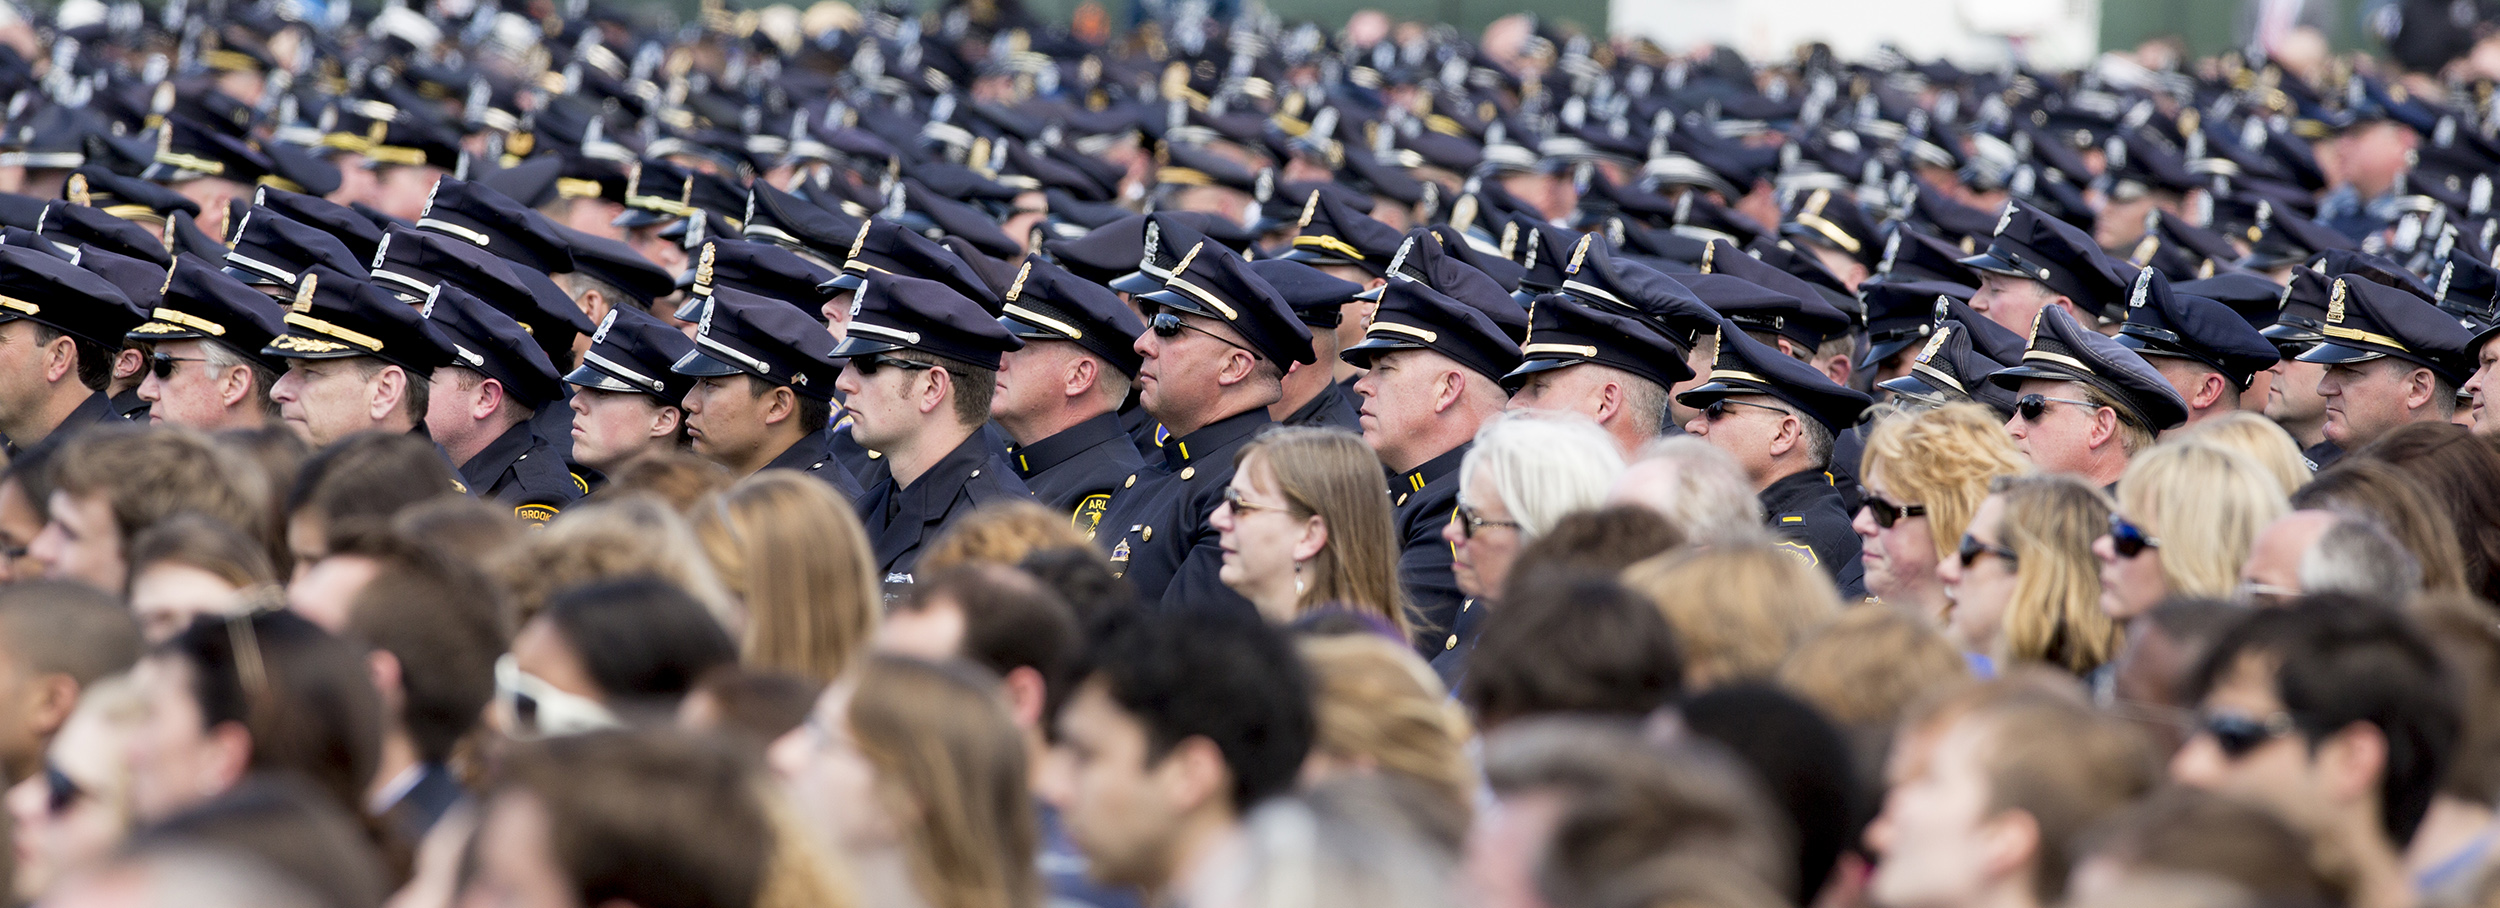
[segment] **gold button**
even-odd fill
[[[1153,529],[1149,526],[1141,529],[1141,541],[1145,541],[1150,542],[1152,537]]]
[[[1405,494],[1400,494],[1395,503],[1397,506],[1401,506],[1406,503],[1408,496]]]
[[[1459,640],[1458,635],[1452,634],[1447,639],[1445,646],[1445,650],[1453,649]]]
[[[1123,488],[1128,488],[1133,486],[1137,477],[1135,474],[1130,474],[1123,483]]]
[[[1194,467],[1185,467],[1183,471],[1179,474],[1180,478],[1185,481],[1192,479],[1195,473],[1195,468]]]

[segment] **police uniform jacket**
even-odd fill
[[[530,422],[526,421],[513,425],[458,469],[463,481],[480,496],[512,507],[515,515],[529,522],[542,524],[588,492],[587,485],[568,470],[562,454],[533,433]]]
[[[1123,480],[1140,472],[1145,464],[1115,413],[1103,413],[1030,445],[1014,448],[1008,455],[1011,465],[1033,494],[1044,506],[1070,514],[1072,527],[1090,537],[1097,531],[1112,494],[1120,488]]]
[[[1772,530],[1784,539],[1778,544],[1807,560],[1833,578],[1845,601],[1853,601],[1865,595],[1860,541],[1851,525],[1851,515],[1842,510],[1840,494],[1825,472],[1806,469],[1775,482],[1759,494]]]
[[[43,439],[32,446],[21,446],[12,441],[6,443],[6,452],[12,460],[57,448],[79,433],[98,424],[123,422],[122,416],[112,407],[110,398],[100,393],[92,393]]]
[[[1359,412],[1346,385],[1331,381],[1311,400],[1281,421],[1285,426],[1335,428],[1360,433]]]
[[[857,503],[864,499],[864,491],[851,473],[838,462],[833,447],[833,429],[827,428],[803,437],[766,464],[765,469],[790,469],[809,474],[832,485],[847,501]]]
[[[913,570],[925,546],[956,520],[984,505],[1011,500],[1031,500],[1031,493],[980,432],[974,432],[908,487],[898,487],[890,475],[857,501],[885,584],[914,583]]]
[[[1456,508],[1459,489],[1459,467],[1471,443],[1466,443],[1391,479],[1390,497],[1394,507],[1393,518],[1402,546],[1398,564],[1399,580],[1414,605],[1418,648],[1423,656],[1430,659],[1457,646],[1456,628],[1465,598],[1455,582],[1452,547],[1441,535]]]
[[[1239,448],[1273,423],[1264,408],[1255,408],[1208,425],[1186,436],[1172,436],[1162,449],[1162,463],[1122,481],[1122,488],[1113,495],[1096,538],[1108,541],[1111,570],[1130,581],[1142,603],[1160,603],[1164,609],[1255,609],[1251,603],[1218,580],[1221,557],[1217,533],[1207,520],[1223,499]]]

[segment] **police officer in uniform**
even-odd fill
[[[998,393],[991,410],[992,418],[1012,443],[1007,460],[1037,499],[1050,508],[1069,513],[1072,527],[1090,536],[1096,532],[1113,492],[1145,464],[1116,412],[1127,398],[1141,360],[1134,347],[1145,326],[1112,292],[1036,255],[1026,258],[1005,295],[1000,324],[1025,342],[1025,348],[1002,355]]]
[[[1344,280],[1297,261],[1273,259],[1251,262],[1250,269],[1275,288],[1313,335],[1314,365],[1287,372],[1283,399],[1269,408],[1271,416],[1282,425],[1333,428],[1359,432],[1354,396],[1347,386],[1336,381],[1333,374],[1323,375],[1319,365],[1337,362],[1339,333],[1347,304],[1355,302],[1365,286]]]
[[[207,431],[262,428],[270,422],[268,387],[285,367],[284,360],[262,355],[261,349],[281,331],[285,306],[227,275],[206,260],[186,255],[177,257],[167,271],[162,300],[146,322],[127,333],[130,340],[151,344],[151,376],[140,383],[137,393],[151,404],[150,420]],[[231,387],[234,366],[219,368],[209,358],[211,345],[224,347],[224,356],[242,361],[244,387],[236,398]]]
[[[2325,435],[2347,450],[2355,450],[2408,423],[2450,421],[2456,405],[2455,391],[2475,372],[2473,334],[2423,296],[2352,274],[2335,277],[2321,331],[2324,341],[2298,357],[2303,361],[2329,365],[2318,392],[2330,400]]]
[[[1382,289],[1378,309],[1362,342],[1340,354],[1365,372],[1354,385],[1364,402],[1360,410],[1364,435],[1388,469],[1394,525],[1400,539],[1399,580],[1414,605],[1419,647],[1428,655],[1454,648],[1463,599],[1453,575],[1451,546],[1440,535],[1456,510],[1460,465],[1479,427],[1506,406],[1500,379],[1521,364],[1519,349],[1502,327],[1483,312],[1417,281],[1394,277]]]
[[[682,449],[686,434],[682,402],[695,380],[670,369],[672,364],[692,351],[694,343],[681,332],[642,309],[620,305],[608,310],[579,366],[564,378],[575,390],[570,400],[575,471],[595,490],[609,474],[643,455]]]
[[[716,288],[698,326],[693,348],[672,364],[672,371],[698,379],[683,400],[691,447],[695,454],[720,462],[742,477],[764,469],[784,468],[806,472],[835,486],[852,502],[860,501],[862,490],[850,472],[835,461],[829,431],[833,392],[842,364],[833,354],[834,340],[796,305],[726,287]]]
[[[381,286],[317,265],[300,275],[288,313],[282,318],[286,329],[261,351],[288,361],[288,369],[271,388],[271,397],[288,427],[317,448],[359,431],[406,432],[428,438],[419,388],[452,358],[450,344],[437,327]],[[383,365],[368,371],[349,361],[366,357]],[[388,403],[377,417],[369,400]]]
[[[986,504],[1031,499],[1031,494],[980,430],[988,421],[1000,355],[1025,346],[978,303],[937,282],[889,274],[873,274],[858,293],[859,308],[834,356],[847,359],[837,385],[859,442],[883,453],[889,472],[857,502],[885,584],[911,584],[921,552],[959,518]]]
[[[2133,349],[2080,325],[2060,307],[2043,307],[2036,316],[2030,338],[2019,363],[1991,375],[1988,380],[2017,394],[2016,413],[2006,425],[2018,448],[2040,470],[2077,476],[2104,488],[2114,487],[2135,451],[2149,446],[2157,435],[2186,421],[2186,404],[2169,382]]]
[[[2281,359],[2273,344],[2230,307],[2214,299],[2177,292],[2165,275],[2149,266],[2140,271],[2130,291],[2128,314],[2117,340],[2142,354],[2180,395],[2187,407],[2187,426],[2237,410],[2243,394],[2255,383],[2256,377]]]
[[[1853,426],[1872,401],[1866,395],[1834,383],[1821,371],[1734,329],[1720,332],[1714,363],[1705,383],[1679,395],[1679,403],[1703,411],[1685,428],[1731,454],[1755,483],[1772,530],[1788,540],[1780,543],[1833,577],[1844,598],[1857,599],[1865,594],[1859,541],[1828,470],[1833,436]]]
[[[562,384],[554,366],[517,320],[447,282],[436,286],[421,312],[451,342],[453,359],[435,374],[427,421],[428,429],[450,455],[465,484],[476,494],[512,507],[515,517],[540,526],[588,491],[587,483],[569,472],[560,453],[534,431],[531,420],[540,408],[562,405]]]
[[[1992,358],[1976,344],[1974,325],[1955,318],[1933,324],[1924,343],[1917,351],[1906,374],[1881,381],[1876,387],[1892,395],[1892,401],[1904,406],[1924,409],[1965,402],[1985,403],[1995,411],[2001,420],[2013,416],[2016,398],[2010,391],[1986,381],[1987,376],[2010,365]],[[1983,319],[1980,323],[1996,327]]]
[[[1982,272],[1982,286],[1970,299],[1971,308],[2011,331],[2027,332],[2042,307],[2062,307],[2084,327],[2118,322],[2125,314],[2116,308],[2128,284],[2115,265],[2083,230],[2021,204],[2008,202],[1985,251],[1960,262]]]
[[[1266,409],[1280,398],[1283,371],[1295,363],[1312,363],[1310,333],[1280,297],[1236,255],[1212,243],[1200,243],[1185,253],[1163,290],[1137,299],[1154,310],[1136,348],[1144,360],[1139,373],[1141,403],[1169,432],[1160,463],[1124,480],[1112,499],[1097,538],[1107,540],[1112,571],[1130,580],[1142,602],[1173,608],[1253,610],[1252,604],[1217,579],[1221,558],[1217,532],[1206,522],[1230,483],[1237,448],[1273,422]]]
[[[74,366],[55,382],[33,368],[0,383],[0,396],[14,413],[29,414],[21,421],[0,426],[9,435],[8,452],[13,455],[38,447],[56,447],[65,439],[98,423],[122,421],[101,388],[87,386],[82,376],[92,368],[109,372],[112,352],[120,347],[124,336],[145,321],[145,314],[110,282],[46,252],[21,247],[0,247],[0,331],[24,333],[8,339],[38,353],[61,341],[72,342]],[[51,343],[38,344],[33,325],[40,325],[62,336]],[[87,363],[89,356],[101,357],[102,363]],[[7,325],[22,320],[29,325]]]

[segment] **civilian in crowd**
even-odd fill
[[[163,520],[132,539],[129,556],[128,601],[149,643],[162,642],[190,625],[199,615],[226,615],[251,607],[274,592],[277,579],[265,545],[250,534],[202,513],[182,513]]]
[[[2163,445],[2133,460],[2117,488],[2118,509],[2091,548],[2100,563],[2101,609],[2122,626],[2169,596],[2228,598],[2260,532],[2287,511],[2279,483],[2257,462],[2228,448],[2190,441]]]
[[[738,604],[731,627],[748,664],[827,682],[839,676],[871,641],[882,609],[879,581],[865,529],[829,485],[792,472],[765,472],[749,477],[720,495],[713,507],[698,510],[694,523],[703,550]]]
[[[2250,457],[2281,485],[2281,494],[2287,497],[2312,478],[2314,470],[2303,457],[2296,440],[2277,423],[2249,411],[2233,411],[2202,421],[2178,440],[2200,441],[2231,449]]]
[[[1734,540],[1760,531],[1764,520],[1760,498],[1744,493],[1743,472],[1730,455],[1703,440],[1680,435],[1657,439],[1643,446],[1607,493],[1609,503],[1635,503],[1658,511],[1692,540]]]
[[[1450,698],[1438,679],[1409,648],[1373,634],[1307,636],[1297,645],[1314,678],[1317,735],[1300,775],[1306,787],[1345,777],[1383,776],[1415,790],[1399,804],[1411,805],[1414,824],[1454,843],[1463,836],[1472,812],[1477,784],[1476,771],[1465,751],[1473,732],[1462,708]]]
[[[2079,674],[2092,671],[2117,653],[2124,630],[2101,606],[2101,586],[2091,552],[2092,539],[2108,532],[2110,510],[2107,496],[2078,479],[2048,475],[2030,474],[1997,478],[1977,510],[1955,556],[1938,566],[1953,602],[1947,634],[1974,659],[1974,667],[1984,678],[2013,662],[2043,661]]]
[[[2263,804],[2173,785],[2094,825],[2079,842],[2069,886],[2070,897],[2089,900],[2133,881],[2186,876],[2209,879],[2239,887],[2252,897],[2271,904],[2346,905],[2344,886],[2316,862],[2316,851],[2309,837]]]
[[[203,435],[180,429],[123,430],[85,433],[62,446],[51,466],[50,520],[28,550],[49,577],[79,580],[118,595],[127,591],[129,541],[164,519],[185,511],[202,513],[248,532],[253,540],[265,539],[268,490],[259,483],[260,474]]]
[[[1223,502],[1209,518],[1224,553],[1219,579],[1251,602],[1270,623],[1291,624],[1316,611],[1345,611],[1359,615],[1400,639],[1412,639],[1407,598],[1397,581],[1398,550],[1387,497],[1378,493],[1382,468],[1376,455],[1352,432],[1288,426],[1266,432],[1242,448]]]
[[[0,773],[10,785],[39,774],[48,743],[72,715],[86,690],[130,669],[139,656],[140,642],[136,621],[113,598],[84,585],[57,581],[20,581],[0,589]]]
[[[232,790],[255,774],[292,773],[310,782],[339,809],[361,815],[380,757],[384,717],[367,665],[354,648],[290,611],[267,611],[219,618],[203,617],[140,661],[134,677],[146,706],[144,723],[133,733],[130,751],[133,808],[142,821],[159,821]]]
[[[1673,629],[1682,651],[1685,685],[1696,690],[1719,684],[1769,678],[1799,641],[1842,612],[1838,594],[1827,575],[1786,551],[1787,542],[1754,541],[1664,554],[1630,567],[1623,575],[1626,585],[1654,603]]]
[[[2023,472],[2027,464],[2006,436],[1993,412],[1980,405],[1966,404],[1904,414],[1873,423],[1858,474],[1863,503],[1851,524],[1860,537],[1868,594],[1889,606],[1942,621],[1950,605],[1935,567],[1954,555],[1960,539],[1993,477]]]
[[[673,583],[700,602],[726,628],[738,620],[738,604],[707,555],[693,526],[665,501],[650,494],[624,492],[612,485],[599,498],[566,510],[564,519],[520,538],[516,546],[481,562],[493,572],[510,597],[515,624],[535,616],[554,595],[576,585],[648,576]]]
[[[1453,549],[1455,577],[1468,599],[1434,659],[1434,667],[1447,680],[1456,676],[1472,648],[1474,630],[1493,607],[1486,604],[1505,587],[1513,562],[1522,547],[1553,526],[1565,514],[1597,504],[1623,467],[1618,453],[1599,442],[1604,433],[1583,419],[1529,414],[1488,421],[1461,463],[1459,501],[1442,533]]]
[[[2466,590],[2486,601],[2500,602],[2500,534],[2489,529],[2500,525],[2500,497],[2489,493],[2500,486],[2500,450],[2488,436],[2478,436],[2457,427],[2434,423],[2396,428],[2358,454],[2394,465],[2423,487],[2448,516],[2452,536],[2460,544]]]
[[[1650,599],[1604,576],[1553,572],[1513,589],[1518,597],[1488,618],[1477,654],[1471,656],[1456,692],[1480,728],[1489,729],[1528,716],[1563,713],[1637,719],[1673,700],[1684,687],[1688,674],[1677,637]]]
[[[933,575],[957,567],[975,564],[1015,564],[1034,551],[1067,547],[1088,547],[1086,536],[1073,528],[1067,514],[1054,512],[1034,502],[1010,500],[987,505],[963,517],[932,543],[920,562],[920,573]]]
[[[711,615],[681,589],[660,580],[631,579],[580,586],[557,596],[513,637],[511,649],[495,666],[495,700],[491,716],[497,731],[515,738],[554,737],[631,725],[663,724],[674,718],[683,698],[706,672],[737,662],[735,646]]]
[[[116,679],[89,690],[46,751],[42,771],[9,787],[6,799],[14,850],[10,876],[14,900],[27,903],[42,899],[65,880],[106,861],[134,827],[126,750],[132,733],[140,724],[144,707],[130,683]]]
[[[2371,458],[2348,457],[2322,472],[2289,500],[2293,509],[2338,511],[2362,516],[2389,532],[2413,556],[2421,575],[2420,592],[2429,594],[2465,592],[2462,543],[2450,530],[2446,511],[2423,485],[2404,470]]]

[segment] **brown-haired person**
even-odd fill
[[[1209,517],[1223,553],[1218,578],[1246,599],[1270,622],[1288,625],[1317,610],[1344,610],[1361,616],[1400,639],[1411,639],[1407,599],[1396,577],[1399,542],[1394,536],[1389,498],[1380,492],[1381,463],[1360,437],[1342,430],[1285,426],[1263,434],[1242,448],[1223,501]]]
[[[285,547],[297,575],[326,555],[331,531],[352,532],[388,523],[404,508],[433,498],[462,495],[466,490],[451,466],[429,441],[403,433],[367,432],[353,435],[318,451],[305,462],[285,495]]]
[[[2500,448],[2489,435],[2476,435],[2444,423],[2406,425],[2390,432],[2358,453],[2397,466],[2429,492],[2432,499],[2444,506],[2461,549],[2466,590],[2486,601],[2500,602],[2500,531],[2500,497],[2489,493],[2500,486]]]
[[[2303,511],[2333,511],[2361,515],[2385,530],[2412,555],[2419,568],[2422,594],[2466,592],[2462,540],[2456,536],[2447,511],[2422,482],[2404,469],[2374,458],[2346,458],[2324,470],[2290,498],[2290,508]]]
[[[2150,791],[2160,776],[2158,760],[2132,728],[2115,718],[2094,712],[2064,681],[2036,678],[2006,678],[1950,698],[1904,725],[1887,772],[1891,784],[1881,812],[1866,832],[1867,842],[1880,856],[1868,893],[1874,902],[1895,908],[1976,908],[1980,906],[2040,906],[2058,904],[2067,887],[2073,842],[2089,827]]]
[[[1466,750],[1473,731],[1462,707],[1452,701],[1439,680],[1409,646],[1371,634],[1306,636],[1297,646],[1313,677],[1317,735],[1300,774],[1307,787],[1343,777],[1379,776],[1416,788],[1409,813],[1416,826],[1455,840],[1463,836],[1472,813],[1479,776]]]
[[[31,546],[29,555],[45,566],[46,576],[83,581],[118,595],[126,591],[128,580],[127,552],[131,539],[175,513],[199,512],[246,531],[254,540],[265,538],[268,494],[259,472],[204,436],[184,429],[130,429],[86,433],[65,444],[52,462],[50,520]]]
[[[2309,837],[2264,805],[2190,788],[2172,785],[2096,824],[2079,842],[2069,882],[2069,896],[2080,901],[2116,890],[2132,881],[2187,875],[2213,878],[2239,886],[2266,905],[2347,905],[2343,884],[2318,865],[2316,849]]]
[[[733,628],[748,667],[786,672],[826,684],[841,675],[870,643],[883,608],[876,563],[863,525],[828,486],[791,471],[769,470],[744,479],[696,514],[695,532],[724,585],[742,606],[743,627]]]
[[[510,652],[495,664],[495,700],[490,717],[495,729],[512,738],[558,737],[625,726],[664,725],[674,720],[684,698],[708,672],[737,663],[736,650],[711,613],[674,584],[652,579],[630,579],[583,585],[558,594],[514,635]]]
[[[851,867],[867,905],[924,905],[930,908],[1037,908],[1043,891],[1034,859],[1040,841],[1029,786],[1026,746],[992,677],[968,663],[931,663],[894,655],[876,655],[825,692],[809,722],[774,744],[771,763],[791,787],[798,810],[822,829]]]
[[[135,537],[130,546],[127,601],[151,645],[174,636],[200,615],[226,615],[251,608],[278,585],[265,545],[248,534],[205,514],[185,513],[168,518]]]
[[[296,773],[315,784],[342,809],[361,815],[380,754],[383,716],[369,668],[353,647],[289,611],[201,619],[140,661],[134,677],[148,706],[147,717],[131,748],[134,810],[143,820],[156,821],[227,791],[253,773]]]
[[[0,434],[12,459],[38,448],[55,445],[98,424],[122,422],[105,393],[125,334],[145,321],[145,313],[112,283],[46,251],[17,246],[0,247],[0,295],[11,302],[0,305],[0,348],[9,352],[0,369]]]
[[[1535,715],[1569,713],[1636,719],[1673,700],[1684,687],[1687,672],[1675,633],[1650,599],[1604,576],[1553,571],[1514,587],[1510,598],[1485,621],[1480,642],[1470,656],[1456,692],[1482,728],[1491,730],[1505,723]]]
[[[1980,404],[1962,403],[1880,419],[1869,428],[1858,476],[1863,504],[1851,523],[1861,540],[1861,556],[1868,595],[1885,604],[1941,622],[1952,607],[1935,567],[1955,552],[1961,536],[1995,476],[2022,473],[2028,465],[2006,435],[1994,411]]]
[[[1035,501],[1007,501],[985,506],[953,524],[922,557],[921,570],[933,574],[974,563],[1014,565],[1033,552],[1090,545],[1083,533],[1071,527],[1067,515]]]
[[[1624,570],[1624,585],[1653,602],[1679,642],[1684,684],[1696,688],[1737,681],[1769,678],[1800,640],[1842,612],[1839,596],[1828,577],[1781,546],[1765,541],[1748,541],[1664,554]]]
[[[139,630],[128,610],[112,597],[81,584],[50,581],[23,581],[0,588],[0,775],[11,785],[39,772],[47,744],[69,718],[88,687],[128,669],[139,658]]]
[[[2500,631],[2490,620],[2488,606],[2470,597],[2440,595],[2416,603],[2411,609],[2449,666],[2457,687],[2462,723],[2453,761],[2405,853],[2405,868],[2427,907],[2440,908],[2475,904],[2476,888],[2492,876],[2490,870],[2500,853],[2500,836],[2493,835],[2496,801],[2500,801]]]

